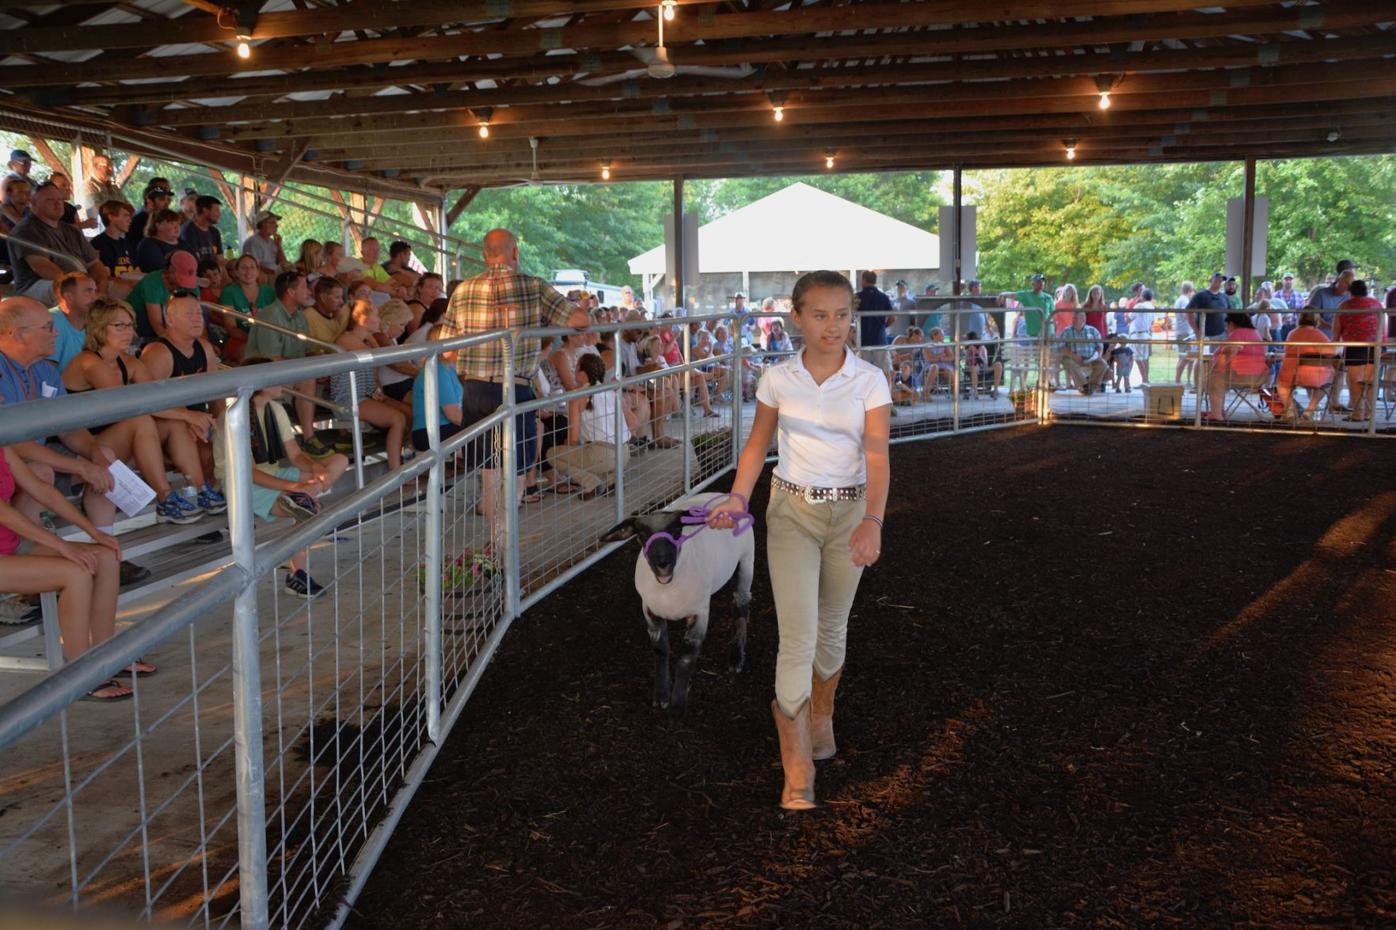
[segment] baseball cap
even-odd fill
[[[174,282],[177,287],[184,288],[193,288],[197,286],[197,261],[192,253],[182,250],[177,250],[170,254],[168,261],[168,266],[174,273]]]
[[[1288,280],[1292,280],[1294,277],[1294,273],[1287,272],[1282,275],[1282,279]]]
[[[148,185],[145,191],[145,196],[150,197],[167,196],[172,196],[172,192],[169,187],[163,184],[153,184]]]
[[[1336,273],[1341,274],[1348,270],[1352,270],[1356,267],[1352,260],[1345,259],[1339,261],[1336,266]]]
[[[895,286],[908,287],[908,282],[904,279],[897,279],[895,282]]]
[[[1032,273],[1030,280],[1034,282],[1041,281],[1045,281],[1045,275],[1040,272]]]
[[[1236,276],[1232,275],[1226,277],[1226,283],[1234,283],[1238,281]]]
[[[259,225],[265,222],[273,220],[279,220],[280,216],[270,211],[262,211],[257,214],[254,225]]]
[[[1224,279],[1227,277],[1224,272],[1218,271],[1211,274],[1211,279],[1214,280],[1219,278]]]
[[[186,187],[184,190],[184,197],[197,196],[198,194],[197,189],[190,187]]]
[[[19,161],[29,163],[33,161],[32,156],[27,151],[20,149],[15,149],[10,152],[8,161]]]
[[[734,299],[740,298],[745,300],[746,296],[743,292],[738,291],[733,295]]]

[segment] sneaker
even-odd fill
[[[205,483],[201,489],[197,492],[196,505],[206,513],[211,515],[222,514],[227,510],[227,499],[209,483]]]
[[[0,624],[11,625],[18,625],[32,622],[42,617],[41,608],[30,603],[20,596],[9,596],[0,601]]]
[[[314,598],[321,596],[325,592],[326,588],[316,582],[303,570],[297,570],[288,574],[284,585],[288,591],[296,595]]]
[[[304,440],[300,445],[303,451],[307,454],[316,457],[322,457],[330,455],[334,453],[334,449],[330,446],[326,444],[316,435]]]
[[[120,586],[124,587],[144,581],[150,577],[151,573],[149,569],[127,561],[122,561],[120,567]]]
[[[306,522],[319,514],[319,504],[312,498],[303,492],[289,492],[281,495],[279,501],[284,511],[297,523]]]
[[[164,500],[157,503],[156,512],[158,523],[188,524],[196,522],[204,515],[204,511],[186,499],[180,494],[171,492]]]

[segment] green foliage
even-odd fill
[[[520,242],[521,265],[527,272],[546,277],[555,269],[576,268],[587,270],[595,280],[617,285],[639,286],[639,278],[630,274],[627,260],[663,242],[663,216],[672,209],[672,188],[668,183],[640,182],[624,184],[593,184],[530,186],[483,190],[452,225],[451,234],[478,243],[491,228],[504,227],[516,233]]]
[[[1055,285],[1070,281],[1081,290],[1100,282],[1112,298],[1137,279],[1152,285],[1163,300],[1185,279],[1199,280],[1224,265],[1226,201],[1242,193],[1243,165],[1219,163],[973,171],[966,175],[967,200],[979,204],[980,277],[989,289],[1023,287],[1030,272],[1041,269]],[[1322,281],[1338,258],[1352,258],[1364,275],[1384,285],[1396,275],[1396,155],[1261,161],[1257,173],[1257,194],[1270,197],[1269,276],[1292,270],[1306,287]],[[523,266],[543,276],[558,268],[581,268],[609,284],[640,284],[628,271],[628,259],[663,242],[663,216],[672,209],[672,187],[664,182],[530,186],[483,191],[456,220],[451,234],[476,243],[491,227],[504,226],[519,234]],[[937,171],[702,180],[685,184],[687,202],[705,224],[799,180],[923,229],[935,230],[943,196]],[[166,177],[178,193],[187,187],[218,193],[208,170],[144,158],[123,189],[134,204],[152,176]],[[340,221],[281,201],[281,234],[293,259],[303,238],[340,239]],[[381,239],[409,238],[400,224],[415,227],[409,204],[388,201],[372,231]],[[226,208],[219,224],[226,246],[237,248],[235,218]],[[0,148],[32,148],[24,136],[0,133]],[[55,154],[67,161],[71,145],[54,141]],[[334,206],[306,200],[318,210],[334,214]],[[113,152],[118,173],[128,156]],[[304,191],[326,196],[324,189],[306,187]]]
[[[1055,285],[1070,281],[1081,291],[1098,282],[1114,297],[1136,279],[1152,285],[1161,297],[1173,294],[1183,280],[1199,281],[1225,264],[1226,203],[1243,193],[1244,167],[1238,162],[1221,163],[982,171],[970,179],[979,207],[980,276],[992,287],[1021,287],[1030,272],[1041,269]],[[1387,155],[1266,161],[1257,166],[1257,195],[1269,197],[1268,277],[1292,270],[1305,287],[1321,283],[1340,258],[1353,258],[1363,275],[1385,285],[1396,273],[1396,157]]]

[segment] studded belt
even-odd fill
[[[772,483],[775,488],[786,493],[801,497],[811,504],[823,502],[856,501],[866,499],[866,485],[838,488],[811,487],[801,486],[785,480],[777,476],[773,476]]]

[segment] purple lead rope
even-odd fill
[[[735,493],[729,493],[716,498],[707,505],[692,508],[682,517],[680,522],[685,525],[699,525],[707,529],[707,522],[712,514],[712,505],[733,497],[741,501],[743,508],[747,508],[750,504],[745,496]],[[733,536],[739,536],[754,525],[755,517],[747,509],[727,514],[735,521],[732,531]],[[664,538],[672,542],[677,549],[681,549],[684,542],[697,536],[697,533],[685,538],[681,532],[678,539],[664,530],[649,537],[642,548],[642,554],[647,555],[648,549],[655,539]]]

